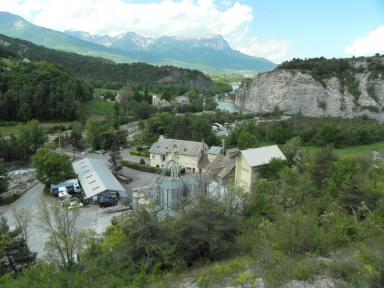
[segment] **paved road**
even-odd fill
[[[41,257],[45,255],[44,248],[45,242],[49,239],[49,235],[39,227],[40,222],[39,217],[40,206],[44,200],[49,204],[57,204],[58,200],[50,196],[43,195],[43,185],[39,183],[27,191],[18,199],[10,205],[0,206],[0,213],[6,218],[11,229],[13,229],[16,225],[16,224],[13,212],[15,209],[26,208],[31,214],[32,221],[29,227],[29,235],[28,244],[31,250],[37,252],[39,257]],[[103,233],[110,224],[113,217],[121,214],[119,213],[104,213],[108,209],[104,209],[94,205],[89,205],[91,206],[81,208],[81,213],[79,217],[77,225],[79,229],[83,230],[92,229],[99,233]],[[123,185],[127,188],[127,191],[145,185],[150,185],[155,182],[158,175],[150,173],[142,172],[124,167],[123,169],[123,173],[129,176],[134,180],[131,183]],[[79,154],[75,155],[78,157],[91,157],[105,160],[107,163],[108,155],[101,155],[94,153],[90,153],[82,156]],[[138,163],[142,157],[140,157],[129,155],[129,149],[125,149],[121,151],[123,158],[133,160],[131,157],[137,157]],[[66,152],[67,154],[72,156],[72,152]]]
[[[43,195],[43,185],[39,183],[31,188],[12,204],[0,207],[0,213],[6,218],[11,229],[13,229],[16,225],[15,219],[13,213],[14,209],[25,208],[30,212],[32,218],[31,223],[29,227],[29,235],[28,244],[32,251],[38,252],[40,254],[43,252],[45,243],[49,238],[47,234],[42,232],[38,225],[40,223],[38,215],[43,199],[48,198]]]
[[[58,199],[53,197],[44,195],[43,190],[43,185],[39,183],[27,191],[18,199],[12,204],[4,206],[0,206],[0,213],[6,218],[11,229],[15,228],[16,224],[13,212],[15,209],[26,208],[31,214],[31,218],[32,220],[29,226],[28,232],[29,234],[28,245],[32,251],[37,252],[39,257],[41,257],[45,255],[44,246],[50,235],[48,234],[40,228],[39,214],[40,206],[45,199],[48,205],[57,204]],[[95,205],[89,205],[89,206],[81,208],[81,213],[78,219],[77,226],[80,230],[85,230],[92,229],[98,233],[103,233],[110,224],[113,217],[121,214],[119,213],[105,213],[106,209],[101,208]]]

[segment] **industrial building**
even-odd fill
[[[84,192],[86,199],[95,200],[101,197],[105,197],[116,193],[122,199],[127,199],[128,195],[125,189],[119,182],[111,172],[104,161],[105,160],[101,160],[92,158],[85,158],[78,161],[72,163],[75,172],[78,176],[78,178]]]
[[[256,181],[258,177],[258,170],[261,166],[269,164],[273,159],[286,160],[286,158],[282,152],[277,145],[272,145],[252,149],[242,150],[240,152],[236,157],[235,183],[238,185],[243,187],[246,191],[250,190]]]

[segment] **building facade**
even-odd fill
[[[150,153],[150,166],[164,168],[168,162],[172,159],[172,151],[174,147],[176,151],[175,155],[177,163],[179,167],[183,167],[188,172],[201,172],[208,161],[207,157],[208,145],[203,142],[190,141],[173,139],[168,139],[162,136],[160,136],[159,140],[153,144],[149,151]]]
[[[235,183],[243,188],[248,192],[256,182],[258,178],[258,174],[259,168],[270,163],[273,159],[286,160],[285,156],[278,147],[277,145],[272,145],[258,148],[243,150],[242,149],[236,158]]]

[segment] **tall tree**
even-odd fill
[[[41,126],[37,120],[32,120],[24,125],[18,127],[18,142],[21,148],[25,154],[33,153],[47,141],[47,136],[44,130]]]
[[[46,148],[40,148],[32,158],[33,165],[36,169],[37,174],[37,178],[48,187],[51,184],[58,183],[76,176],[75,174],[69,158],[66,154],[56,152]]]
[[[57,204],[49,206],[45,203],[43,203],[40,210],[40,217],[41,223],[40,228],[50,234],[50,238],[46,245],[48,256],[53,262],[57,262],[64,267],[73,267],[77,262],[77,257],[84,246],[83,238],[83,234],[78,230],[76,226],[80,213],[80,207],[71,208],[67,205],[59,205]]]

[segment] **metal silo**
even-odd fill
[[[156,188],[156,204],[163,209],[168,209],[179,210],[180,208],[182,199],[186,196],[187,192],[187,188],[185,184],[181,179],[176,179],[172,178],[170,179],[163,179]]]

